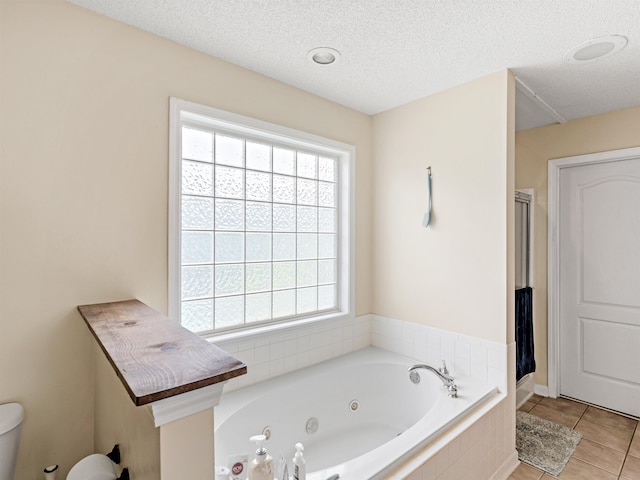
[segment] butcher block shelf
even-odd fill
[[[144,405],[228,380],[247,373],[246,365],[224,351],[164,316],[138,300],[128,300],[117,302],[78,306],[79,311],[136,406]]]

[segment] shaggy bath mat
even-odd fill
[[[530,414],[518,411],[516,418],[516,448],[518,452],[519,460],[555,476],[561,473],[582,437],[581,433],[570,429],[566,427]]]

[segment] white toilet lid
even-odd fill
[[[0,405],[0,435],[14,428],[22,422],[24,414],[24,408],[18,403],[9,403]]]

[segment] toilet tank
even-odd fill
[[[0,405],[0,480],[14,480],[15,468],[21,434],[21,427],[24,414],[23,407],[18,403],[9,403]]]

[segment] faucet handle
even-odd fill
[[[448,396],[451,398],[456,398],[458,397],[457,390],[457,386],[453,383],[447,386],[448,393]]]
[[[449,372],[446,366],[446,362],[443,358],[441,367],[439,368],[439,372],[445,375],[449,375]]]

